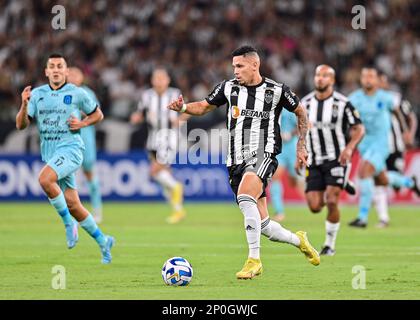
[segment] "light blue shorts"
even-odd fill
[[[293,177],[297,177],[297,175],[295,171],[295,164],[297,157],[296,152],[297,138],[292,138],[291,140],[283,144],[282,149],[282,153],[281,153],[275,157],[278,161],[278,166],[285,167],[289,175]]]
[[[375,175],[377,175],[381,172],[385,170],[386,170],[386,158],[387,160],[389,154],[387,150],[380,150],[379,148],[375,148],[371,147],[372,148],[367,148],[364,150],[360,150],[362,159],[370,163],[375,169]]]
[[[75,147],[71,148],[61,147],[56,150],[53,157],[46,164],[53,169],[56,173],[58,177],[58,184],[60,188],[63,192],[68,188],[75,189],[77,188],[76,182],[75,173],[80,167],[83,160],[83,156],[82,149],[76,148]]]

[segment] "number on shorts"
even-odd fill
[[[64,162],[65,158],[62,156],[61,156],[53,163],[57,166],[61,166]]]

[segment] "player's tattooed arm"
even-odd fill
[[[308,155],[306,147],[306,138],[308,130],[308,122],[307,113],[303,105],[299,103],[298,107],[294,111],[297,118],[298,135],[297,152],[297,158],[298,164],[300,168],[303,166],[307,166],[307,161]]]
[[[30,122],[28,115],[28,106],[31,95],[31,86],[27,86],[22,92],[21,96],[22,98],[22,103],[19,111],[16,117],[16,127],[18,130],[22,130],[29,126]]]

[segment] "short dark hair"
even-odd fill
[[[245,55],[249,53],[258,53],[256,48],[253,47],[248,45],[244,45],[234,50],[231,54],[232,57]]]
[[[62,54],[58,53],[51,53],[47,58],[45,64],[46,66],[47,64],[49,59],[52,58],[62,58],[66,61],[65,57]]]
[[[379,70],[376,66],[376,65],[372,63],[368,63],[366,64],[361,68],[364,69],[373,69],[377,71],[379,75]]]

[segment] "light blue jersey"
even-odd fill
[[[365,135],[358,146],[358,150],[360,151],[362,158],[369,161],[375,168],[377,174],[385,169],[385,163],[389,153],[388,137],[391,126],[391,113],[394,108],[393,98],[391,94],[381,89],[377,90],[374,95],[368,96],[361,88],[351,94],[349,97],[350,101],[359,113],[363,124],[365,128]]]
[[[96,148],[96,134],[95,125],[90,125],[92,126],[85,127],[81,129],[81,136],[84,143],[85,147],[82,166],[85,171],[92,171],[96,160],[97,151]],[[90,88],[86,86],[82,86],[81,88],[86,91],[91,99],[99,106],[99,102],[94,92]]]
[[[297,118],[295,114],[287,111],[282,111],[280,119],[280,126],[282,135],[286,134],[290,136],[290,139],[287,140],[283,139],[282,144],[282,152],[276,157],[280,166],[285,167],[290,175],[295,177],[296,173],[294,167],[296,160],[296,147],[298,139],[296,134],[297,122]]]
[[[79,131],[71,131],[67,122],[71,115],[81,120],[81,113],[90,114],[95,111],[97,104],[94,100],[90,98],[86,91],[72,84],[65,83],[61,88],[54,90],[47,84],[36,88],[32,91],[28,109],[28,116],[35,120],[39,131],[41,144],[41,153],[43,161],[48,162],[54,155],[57,149],[63,147],[73,147],[84,150],[84,145]]]
[[[287,110],[282,112],[280,118],[280,122],[281,132],[284,133],[288,133],[292,134],[296,132],[297,124],[297,119],[296,115],[292,112],[288,112]]]
[[[67,121],[71,116],[81,119],[81,113],[90,114],[96,110],[97,105],[95,101],[90,98],[86,91],[72,84],[65,84],[57,90],[52,89],[48,84],[36,88],[32,91],[28,109],[28,115],[31,119],[35,120],[40,134],[41,152],[42,160],[57,173],[58,183],[63,192],[67,188],[76,189],[75,174],[74,174],[81,165],[83,160],[83,151],[85,147],[79,131],[71,131]]]

